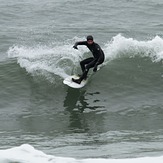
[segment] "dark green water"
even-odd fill
[[[92,157],[101,158],[122,158],[146,156],[155,156],[162,155],[163,147],[162,143],[163,139],[163,131],[162,127],[163,121],[163,103],[162,99],[163,95],[162,61],[163,55],[162,22],[162,13],[163,5],[162,1],[129,1],[125,0],[121,1],[90,1],[75,0],[49,1],[43,2],[37,1],[1,1],[0,10],[0,81],[0,145],[1,149],[6,149],[24,144],[29,144],[49,154],[60,156],[70,156],[76,158],[88,158]],[[88,84],[83,89],[72,89],[66,86],[62,82],[64,77],[73,73],[80,72],[79,62],[83,59],[91,55],[86,48],[81,46],[78,51],[72,48],[75,41],[84,40],[87,34],[92,34],[96,42],[100,44],[105,53],[106,58],[105,65],[102,69],[95,74],[91,75],[92,71],[90,71],[90,78]]]

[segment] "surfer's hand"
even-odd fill
[[[73,47],[74,49],[78,49],[77,46],[74,45]]]
[[[95,65],[93,69],[94,72],[98,71],[97,70],[97,65]]]

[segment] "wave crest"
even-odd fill
[[[129,57],[129,58],[137,56],[142,57],[150,57],[153,62],[158,62],[162,60],[163,58],[163,40],[161,37],[157,36],[151,40],[143,41],[139,41],[132,38],[126,38],[120,34],[116,35],[118,36],[113,37],[111,41],[105,44],[104,50],[106,55],[107,60],[111,60],[122,57]]]
[[[69,40],[65,43],[55,44],[53,42],[53,47],[47,46],[39,45],[32,47],[21,46],[15,45],[9,48],[8,53],[8,58],[16,58],[17,62],[21,67],[26,69],[26,71],[34,76],[37,75],[42,75],[49,80],[53,82],[55,77],[58,76],[64,78],[73,73],[71,72],[77,73],[77,69],[80,67],[79,62],[85,58],[84,54],[88,55],[88,50],[86,47],[82,46],[79,47],[79,51],[72,48],[72,42],[73,41]],[[163,39],[158,36],[150,40],[144,41],[139,41],[132,38],[126,38],[120,34],[119,34],[114,37],[102,47],[106,56],[105,64],[107,64],[113,60],[120,58],[130,58],[138,56],[141,57],[148,57],[154,62],[160,62],[163,58]]]

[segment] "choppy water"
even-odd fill
[[[30,153],[36,153],[31,146],[46,153],[54,156],[69,157],[80,159],[93,158],[90,162],[94,161],[98,158],[104,158],[107,160],[99,160],[104,162],[113,159],[118,159],[118,161],[129,161],[125,158],[150,157],[163,156],[163,124],[163,90],[163,66],[162,62],[163,56],[163,45],[162,18],[163,2],[160,0],[141,1],[129,0],[105,1],[69,0],[41,1],[37,0],[31,1],[20,1],[0,0],[0,85],[1,89],[0,94],[0,156],[4,152],[10,154],[9,150],[17,152],[16,147],[21,150],[26,150]],[[72,48],[75,41],[84,40],[88,34],[92,34],[96,42],[101,45],[106,57],[105,63],[103,69],[92,75],[90,70],[90,78],[88,84],[82,89],[72,89],[65,86],[62,82],[65,77],[71,74],[80,72],[79,62],[83,59],[91,55],[86,47],[80,46],[78,51]],[[26,146],[22,149],[19,145],[30,144],[30,147]],[[35,161],[35,157],[31,156],[31,160]],[[139,161],[134,158],[133,162]],[[5,160],[10,157],[6,156]]]

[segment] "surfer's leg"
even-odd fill
[[[91,58],[88,58],[80,62],[80,64],[83,74],[84,72],[87,64],[88,64],[95,59],[93,57],[89,57]]]
[[[80,84],[82,80],[86,79],[87,77],[87,76],[89,69],[85,69],[85,70],[82,75],[81,75],[79,79],[76,79],[72,78],[72,81],[77,83]]]
[[[91,63],[90,61],[85,67],[85,70],[80,78],[81,80],[82,82],[82,80],[87,78],[87,74],[88,74],[90,68],[94,67],[94,66],[96,62],[96,60],[94,58],[92,61],[91,59]]]
[[[96,62],[96,60],[92,57],[90,58],[88,58],[80,62],[83,73],[80,77],[79,79],[73,79],[72,77],[72,81],[77,83],[80,84],[82,80],[86,79],[87,78],[87,74],[88,74],[90,68],[94,67],[94,66]]]
[[[86,65],[85,69],[88,69],[89,71],[89,69],[94,67],[97,61],[98,60],[94,59]]]
[[[90,68],[94,67],[94,66],[96,62],[96,61],[94,58],[93,61],[91,57],[91,60],[89,57],[89,61],[91,62],[87,62],[86,67],[85,65],[85,69],[83,73],[80,78],[81,82],[82,80],[87,78],[87,74],[88,74]],[[87,61],[88,61],[88,60],[87,59]]]
[[[96,62],[96,61],[94,58],[93,60],[89,58],[88,59],[87,61],[89,60],[91,62],[87,62],[87,63],[86,67],[85,65],[85,69],[83,73],[79,79],[72,79],[74,83],[75,82],[79,84],[81,83],[81,81],[87,78],[87,74],[88,74],[90,68],[94,67],[94,66]]]
[[[80,77],[81,78],[77,79],[72,78],[72,81],[77,83],[80,84],[82,80],[87,78],[87,76],[89,69],[85,69],[83,73]]]

